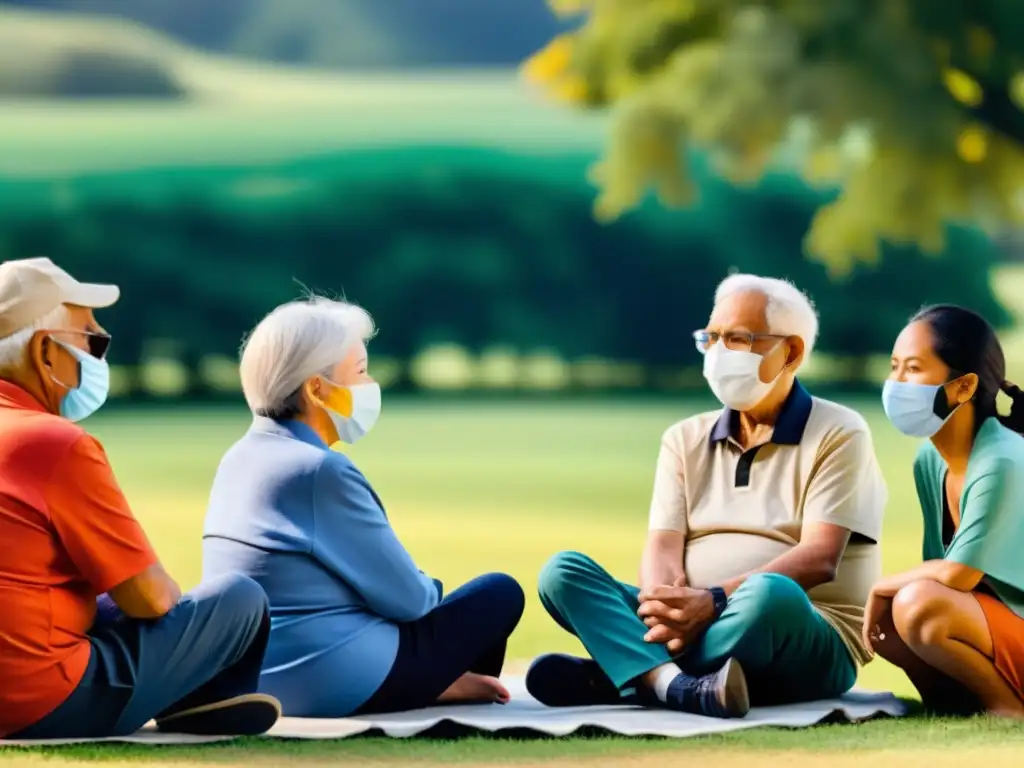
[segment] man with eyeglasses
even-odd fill
[[[639,587],[619,582],[593,560],[577,552],[563,552],[550,560],[539,575],[540,598],[554,620],[581,640],[591,659],[552,654],[536,659],[526,677],[529,692],[548,706],[636,703],[714,717],[743,717],[750,707],[838,697],[854,685],[858,667],[872,658],[860,639],[864,607],[872,586],[881,575],[879,543],[887,493],[865,420],[852,410],[809,394],[795,377],[817,340],[818,320],[811,301],[788,281],[734,274],[719,285],[709,325],[694,334],[708,384],[725,409],[687,417],[664,432],[657,464],[647,541],[641,562]]]
[[[105,403],[110,383],[106,354],[111,338],[94,319],[93,310],[112,306],[120,296],[117,286],[80,283],[45,257],[0,263],[0,738],[35,739],[115,736],[132,733],[154,718],[161,730],[195,734],[254,735],[269,730],[281,712],[275,698],[255,693],[270,628],[266,597],[256,582],[241,576],[223,577],[184,595],[164,569],[119,488],[101,445],[77,424]]]

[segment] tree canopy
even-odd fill
[[[592,173],[600,191],[595,210],[600,218],[612,219],[637,206],[651,188],[666,205],[689,204],[694,192],[683,159],[689,145],[711,149],[728,178],[739,181],[758,178],[784,145],[798,141],[801,170],[808,181],[841,185],[841,195],[816,213],[805,246],[838,273],[847,273],[855,262],[877,260],[881,241],[916,244],[934,253],[944,248],[945,222],[964,222],[991,228],[1024,220],[1021,187],[1024,174],[1024,16],[1015,0],[550,0],[557,12],[585,15],[577,30],[557,38],[526,64],[526,74],[557,97],[585,107],[612,107],[614,118],[609,146]],[[850,151],[851,142],[859,137],[859,152]]]

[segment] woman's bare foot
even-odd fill
[[[473,673],[465,673],[458,679],[443,693],[438,697],[438,703],[491,703],[506,704],[510,699],[510,693],[497,678]]]

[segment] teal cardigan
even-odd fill
[[[981,426],[970,455],[960,505],[960,525],[948,547],[943,545],[944,483],[947,466],[931,442],[924,443],[917,454],[914,465],[914,479],[924,518],[923,556],[925,560],[945,559],[971,567],[985,574],[985,582],[1000,600],[1024,619],[1024,438],[1003,426],[994,418],[989,418]]]

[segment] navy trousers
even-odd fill
[[[269,610],[266,596],[259,584],[242,575],[229,575],[208,581],[187,594],[169,613],[157,620],[126,619],[111,603],[102,601],[94,627],[90,632],[91,654],[86,674],[68,699],[40,721],[8,738],[13,739],[89,738],[133,734],[149,720],[202,705],[257,691],[260,671],[270,632]]]
[[[399,625],[399,648],[390,672],[376,692],[354,714],[397,712],[431,706],[446,689],[467,671],[498,678],[504,665],[507,641],[521,618],[525,604],[524,591],[513,578],[504,574],[489,574],[474,579],[448,595],[431,613],[416,621]]]

